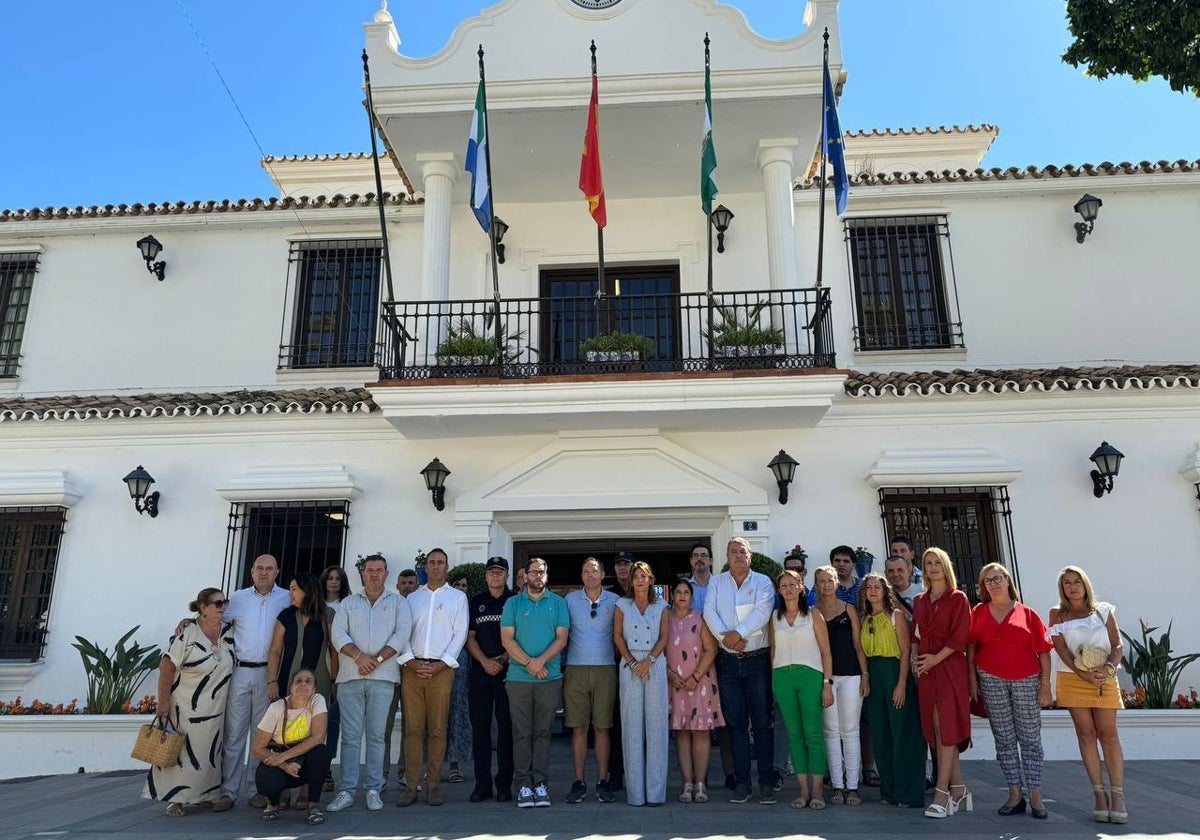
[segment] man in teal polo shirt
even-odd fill
[[[551,728],[561,692],[562,675],[559,655],[567,643],[570,621],[567,605],[563,598],[546,589],[547,565],[545,560],[534,557],[526,563],[526,588],[505,603],[501,620],[501,639],[509,658],[506,687],[512,719],[514,779],[519,789],[517,808],[550,807],[551,801],[547,787]]]

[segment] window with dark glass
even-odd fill
[[[1007,490],[1003,487],[916,487],[881,489],[879,495],[880,506],[888,541],[897,536],[905,536],[912,540],[918,565],[925,548],[937,546],[946,550],[954,563],[958,585],[974,603],[977,599],[977,586],[980,572],[985,565],[994,562],[1004,563],[1020,587],[1011,522],[1011,512]]]
[[[380,275],[382,267],[382,243],[379,239],[293,242],[289,262],[291,278],[289,288],[294,289],[294,309],[290,341],[281,342],[280,368],[318,368],[368,366],[375,365]]]
[[[864,218],[846,220],[845,227],[848,259],[855,296],[855,350],[900,350],[963,347],[961,324],[956,304],[952,306],[949,294],[954,284],[953,263],[946,216],[929,216]]]
[[[0,659],[26,660],[33,661],[40,659],[45,645],[50,606],[61,538],[65,522],[65,507],[30,507],[26,508],[0,508]]]
[[[21,346],[34,277],[38,264],[38,253],[0,253],[0,378],[15,377],[18,370]]]
[[[638,266],[634,267],[611,267],[606,270],[604,294],[597,294],[599,283],[597,268],[548,270],[541,272],[542,321],[540,328],[543,339],[540,354],[542,362],[551,364],[581,360],[580,343],[591,337],[615,332],[632,333],[650,338],[654,348],[650,366],[658,364],[668,365],[679,356],[679,313],[678,309],[679,273],[677,266]]]
[[[266,553],[274,556],[280,564],[279,586],[286,588],[291,577],[297,574],[319,576],[326,567],[343,564],[345,535],[349,518],[349,501],[289,501],[274,502],[236,503],[232,505],[229,518],[226,563],[222,584],[236,590],[252,585],[250,574],[254,559]]]

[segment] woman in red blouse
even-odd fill
[[[970,744],[968,663],[965,656],[970,628],[970,606],[966,595],[958,589],[954,567],[949,555],[942,548],[928,548],[922,556],[923,583],[925,590],[914,599],[913,646],[923,733],[927,742],[937,750],[938,768],[934,799],[924,812],[927,817],[940,819],[953,815],[958,809],[972,810],[973,800],[962,781],[960,755]],[[956,788],[961,789],[961,796],[953,796]]]
[[[980,602],[972,611],[968,652],[970,691],[972,700],[983,698],[996,746],[997,759],[1004,773],[1009,789],[1008,799],[998,812],[1002,816],[1024,813],[1027,805],[1021,791],[1023,782],[1029,791],[1029,809],[1035,820],[1049,817],[1040,792],[1043,764],[1043,749],[1041,741],[1041,708],[1051,703],[1049,643],[1045,626],[1037,612],[1018,602],[1019,593],[1009,573],[1000,563],[990,563],[981,570],[978,588]]]

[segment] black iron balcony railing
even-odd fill
[[[380,379],[507,378],[615,373],[704,371],[742,369],[798,369],[834,367],[835,359],[828,289],[809,288],[779,291],[660,294],[490,300],[384,302],[381,322]]]
[[[876,323],[869,326],[855,326],[853,335],[855,351],[864,351],[955,349],[965,347],[961,322],[921,324],[903,325],[892,323]]]

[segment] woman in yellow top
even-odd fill
[[[320,807],[324,779],[329,769],[331,754],[325,743],[328,717],[326,701],[316,690],[316,676],[312,670],[302,667],[293,675],[288,696],[272,703],[258,726],[251,748],[252,755],[260,761],[255,778],[257,790],[269,800],[263,814],[263,820],[272,821],[278,818],[283,790],[306,785],[308,794],[307,822],[310,826],[324,823],[325,816]]]
[[[917,689],[909,667],[910,631],[906,614],[885,578],[877,573],[869,573],[863,578],[859,591],[859,610],[861,614],[861,646],[866,657],[871,686],[876,687],[864,700],[864,708],[869,724],[880,780],[881,802],[903,808],[924,807],[925,747],[917,701]]]

